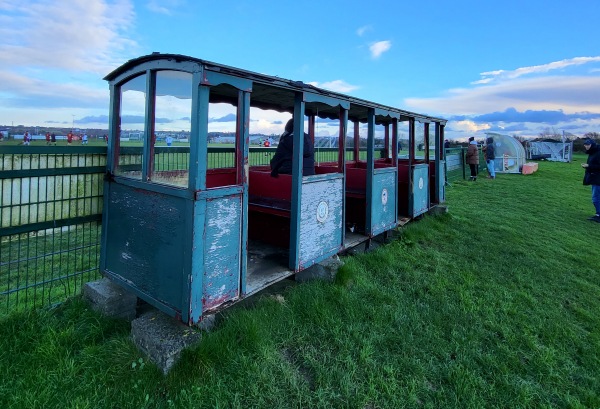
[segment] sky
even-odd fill
[[[402,0],[340,1],[229,0],[225,2],[189,0],[0,0],[0,127],[13,125],[100,128],[108,127],[109,86],[103,77],[128,60],[154,52],[182,54],[239,68],[308,83],[370,101],[448,120],[445,136],[459,140],[492,132],[534,138],[545,132],[573,134],[580,137],[589,132],[600,132],[600,0],[522,0],[490,1],[472,0],[406,2]]]

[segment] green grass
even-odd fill
[[[73,226],[69,229],[55,229],[42,234],[25,234],[7,236],[0,244],[0,319],[14,311],[55,304],[62,301],[69,296],[79,293],[82,286],[88,281],[96,279],[99,275],[98,269],[100,249],[100,223],[89,223]]]
[[[600,225],[586,220],[592,213],[589,188],[581,185],[582,172],[579,157],[571,164],[543,162],[535,175],[499,175],[494,181],[481,178],[476,182],[456,182],[447,190],[449,214],[425,218],[404,228],[399,239],[370,253],[349,258],[333,284],[318,282],[287,286],[275,296],[261,295],[249,306],[241,304],[228,310],[213,332],[204,335],[201,344],[187,352],[166,378],[130,344],[128,323],[98,317],[78,297],[53,310],[21,312],[0,320],[0,408],[247,408],[329,408],[333,407],[364,408],[600,408],[600,289],[599,260]]]

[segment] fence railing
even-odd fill
[[[466,147],[459,147],[455,148],[449,148],[445,150],[446,166],[446,177],[448,181],[454,181],[462,179],[466,179],[470,175],[470,171],[469,167],[466,163]],[[486,169],[486,163],[484,159],[483,151],[479,147],[479,165],[478,167],[479,171]]]
[[[99,263],[104,174],[106,167],[106,147],[2,146],[0,150],[0,315],[27,308],[51,305],[79,292],[83,284],[100,276]],[[177,169],[189,163],[189,148],[175,147],[156,147],[154,165],[161,170]],[[465,149],[447,149],[446,160],[448,180],[464,178],[467,173],[464,163]],[[208,153],[209,169],[233,166],[234,150],[230,147],[210,147]],[[250,165],[268,165],[276,148],[252,147],[249,159]],[[120,152],[128,166],[138,166],[141,162],[141,148],[127,147]],[[335,161],[337,148],[316,148],[316,162]],[[346,159],[353,157],[352,149],[346,151]],[[360,151],[361,159],[366,159],[366,151]],[[482,158],[480,168],[486,165]]]
[[[100,224],[102,212],[103,180],[106,162],[106,147],[37,147],[7,146],[1,148],[0,157],[0,314],[31,307],[43,306],[57,303],[78,292],[83,284],[98,276],[100,233]]]

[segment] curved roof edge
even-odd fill
[[[155,52],[154,53],[142,56],[129,60],[105,76],[103,80],[111,81],[123,73],[143,63],[161,60],[173,60],[177,62],[194,62],[210,68],[216,69],[222,72],[270,83],[276,82],[280,85],[284,84],[289,87],[298,91],[305,90],[346,100],[352,103],[360,104],[397,112],[408,117],[412,117],[421,122],[438,122],[443,125],[447,123],[446,119],[431,116],[401,109],[358,98],[317,87],[303,82],[254,72],[209,61],[189,56],[178,54],[166,54]]]

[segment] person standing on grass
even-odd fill
[[[466,154],[466,162],[469,166],[471,175],[469,181],[476,181],[479,162],[479,154],[478,150],[477,143],[474,139],[474,137],[469,137],[469,143]]]
[[[51,138],[51,142],[55,147],[56,145],[56,135],[53,131],[53,134],[52,132],[50,136]]]
[[[600,148],[596,142],[592,139],[586,139],[584,143],[584,147],[588,156],[587,161],[588,162],[580,165],[585,169],[583,184],[592,186],[592,202],[595,207],[596,214],[588,219],[600,223]]]
[[[495,151],[494,142],[492,137],[488,137],[486,141],[486,158],[487,168],[489,173],[488,178],[495,179]]]

